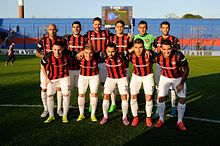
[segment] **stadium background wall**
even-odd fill
[[[134,34],[138,34],[137,27],[139,21],[143,20],[147,21],[148,25],[148,32],[156,36],[160,35],[160,31],[159,26],[161,22],[165,20],[169,21],[171,25],[171,29],[170,34],[178,37],[180,41],[182,51],[183,50],[203,50],[216,51],[220,51],[220,19],[158,19],[134,18],[133,21],[134,29],[131,31],[130,29],[126,29],[125,32],[134,32]],[[58,35],[63,36],[66,34],[71,34],[71,23],[76,20],[80,21],[82,24],[82,34],[85,34],[88,30],[92,30],[92,18],[82,18],[78,19],[64,18],[26,18],[22,19],[16,18],[0,18],[0,32],[8,32],[17,26],[19,26],[19,32],[16,33],[14,39],[16,43],[15,49],[36,49],[36,44],[40,37],[42,37],[45,32],[46,34],[46,28],[48,24],[53,23],[58,26]],[[109,30],[114,33],[114,28]]]

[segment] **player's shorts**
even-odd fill
[[[154,80],[153,73],[149,74],[146,76],[137,76],[137,75],[133,73],[132,76],[130,84],[130,91],[131,95],[136,95],[138,94],[142,84],[143,82],[143,86],[145,94],[150,95],[152,95],[154,90]]]
[[[100,82],[103,83],[104,83],[107,77],[107,73],[108,75],[106,65],[105,63],[99,63],[98,66],[99,70],[99,74]]]
[[[48,97],[49,95],[53,95],[57,92],[56,91],[58,85],[61,89],[61,91],[63,95],[67,95],[70,94],[70,87],[69,89],[70,83],[70,77],[69,76],[62,78],[53,80],[52,79],[50,83],[48,83],[47,88],[47,93]]]
[[[90,93],[98,93],[99,77],[99,75],[91,76],[87,76],[79,75],[78,84],[78,93],[81,94],[85,94],[89,85],[90,88]]]
[[[74,89],[73,88],[78,86],[78,81],[80,70],[69,70],[70,80],[70,89]]]
[[[105,82],[104,89],[104,93],[107,94],[111,94],[113,91],[116,85],[118,86],[119,92],[121,95],[128,94],[128,84],[127,77],[125,77],[117,79],[107,77],[106,81]]]
[[[187,97],[186,96],[186,83],[184,83],[184,87],[182,91],[179,93],[177,93],[176,87],[180,82],[182,78],[183,77],[177,78],[169,78],[161,75],[160,78],[160,80],[158,88],[158,96],[160,97],[164,97],[168,95],[168,92],[171,85],[172,87],[175,91],[177,96],[183,98]]]

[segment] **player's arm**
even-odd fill
[[[43,59],[42,57],[41,64],[41,69],[46,79],[46,87],[50,81],[51,82],[47,74],[46,68],[44,68],[48,65],[48,61],[46,57],[44,57]]]
[[[43,46],[42,39],[38,42],[36,50],[36,55],[35,53],[36,57],[41,58],[45,57],[41,54],[41,53],[43,49]]]

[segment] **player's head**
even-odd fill
[[[55,24],[50,24],[48,27],[47,31],[50,38],[51,37],[55,37],[58,30]]]
[[[146,34],[148,27],[147,22],[142,20],[142,21],[139,22],[138,27],[139,34],[142,36]]]
[[[165,36],[169,35],[170,27],[170,23],[167,21],[163,21],[160,25],[160,29],[162,33],[162,35],[166,35]]]
[[[172,46],[172,44],[170,40],[166,39],[167,40],[163,40],[161,43],[161,51],[163,55],[165,58],[169,57],[169,54],[170,56],[172,49],[173,51]]]
[[[141,56],[144,49],[144,43],[142,39],[138,38],[134,40],[134,42],[133,46],[135,49],[135,53],[137,56]]]
[[[94,49],[92,45],[91,44],[87,44],[85,47],[83,53],[84,51],[84,57],[87,61],[92,60],[94,52]]]
[[[60,58],[62,55],[63,48],[63,44],[60,42],[55,42],[53,45],[52,50],[54,54],[54,55],[56,58]]]
[[[125,22],[122,20],[118,20],[115,24],[115,29],[117,34],[123,34],[124,29],[125,25]]]
[[[73,34],[78,35],[80,34],[81,30],[81,23],[78,21],[74,21],[72,24],[72,30]]]
[[[116,45],[114,43],[111,43],[107,44],[106,52],[109,59],[110,57],[110,59],[114,57],[116,53]]]
[[[101,30],[102,22],[101,18],[97,17],[96,16],[93,20],[93,27],[94,31],[98,31],[97,32]]]

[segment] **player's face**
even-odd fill
[[[137,43],[139,44],[134,44],[134,46],[133,46],[135,49],[135,53],[139,58],[141,56],[144,49],[143,44],[139,43],[141,44]]]
[[[170,29],[168,25],[166,24],[162,24],[161,28],[160,29],[162,33],[162,35],[166,35],[165,36],[169,35],[169,31]]]
[[[85,49],[84,52],[84,57],[87,61],[92,60],[93,56],[93,52],[90,50]]]
[[[57,30],[56,26],[54,25],[49,25],[48,28],[47,33],[48,31],[49,36],[52,37],[56,36]]]
[[[72,29],[73,34],[78,35],[80,34],[81,30],[81,28],[79,24],[73,24]]]
[[[116,52],[115,53],[115,48],[113,47],[107,47],[106,51],[107,55],[110,59],[114,57]]]
[[[142,36],[146,34],[147,28],[146,24],[140,24],[138,27],[139,34]]]
[[[171,52],[172,49],[170,45],[164,45],[163,43],[161,50],[164,57],[166,58],[170,56]]]
[[[97,20],[96,19],[93,23],[93,24],[94,31],[98,31],[97,32],[101,30],[101,22]]]
[[[124,28],[124,27],[121,23],[117,23],[115,27],[116,33],[119,34],[123,34]]]
[[[56,58],[60,58],[62,55],[62,50],[63,50],[61,46],[55,45],[53,47],[53,51],[54,55]]]

